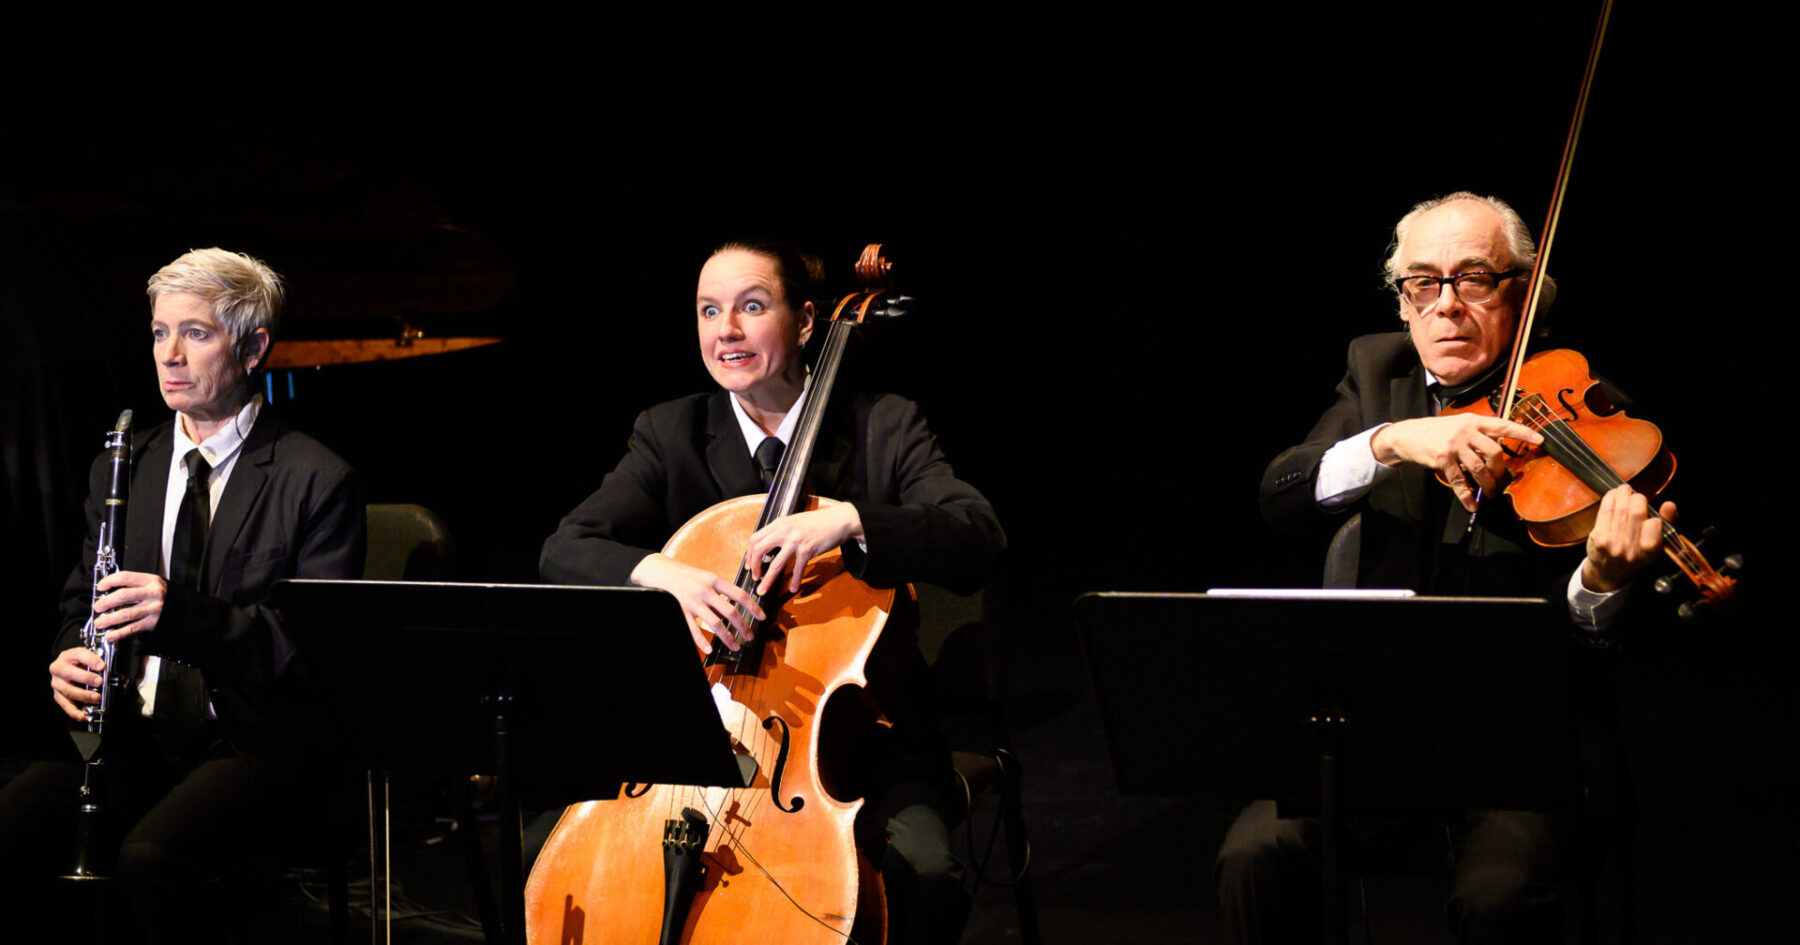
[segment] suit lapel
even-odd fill
[[[828,409],[813,456],[808,478],[809,487],[815,495],[843,500],[858,494],[847,490],[846,478],[849,474],[853,451],[852,437],[856,431],[855,424],[847,421],[852,412],[848,405],[833,403]]]
[[[259,499],[268,478],[268,468],[273,458],[277,421],[265,405],[244,443],[210,523],[203,562],[202,585],[217,592],[217,584],[225,557],[230,549],[238,544],[239,535]]]
[[[122,569],[150,573],[160,572],[163,516],[172,450],[172,424],[154,429],[137,453],[132,478],[132,493],[128,498],[125,531],[125,551],[121,563]]]
[[[1424,380],[1423,369],[1409,348],[1407,353],[1413,357],[1412,371],[1390,381],[1391,420],[1432,416],[1433,412]],[[1407,462],[1401,469],[1407,516],[1416,521],[1429,522],[1435,518],[1433,510],[1428,508],[1425,500],[1429,489],[1437,487],[1424,467]]]
[[[708,399],[708,412],[705,433],[709,440],[704,447],[705,463],[722,499],[763,493],[760,472],[748,449],[729,401],[730,392],[720,391]]]

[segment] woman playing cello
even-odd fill
[[[788,246],[761,241],[726,243],[709,258],[700,273],[694,304],[701,357],[720,390],[656,405],[638,416],[625,457],[545,544],[539,568],[545,580],[563,584],[644,585],[677,597],[698,649],[737,649],[754,635],[756,622],[773,615],[730,579],[656,551],[692,517],[725,499],[767,491],[767,477],[793,433],[810,385],[802,350],[815,328],[814,290],[823,272],[816,260]],[[803,570],[814,557],[841,549],[845,570],[870,586],[888,588],[919,580],[969,592],[986,583],[1004,546],[1004,535],[986,498],[955,475],[914,403],[890,396],[836,396],[818,439],[811,477],[817,495],[840,501],[777,519],[750,535],[742,560],[772,604],[800,589]],[[857,840],[884,874],[892,941],[956,941],[968,905],[959,863],[950,855],[944,812],[947,757],[936,739],[923,660],[914,652],[898,693],[883,694],[883,706],[893,727],[871,727],[858,742],[852,763],[856,793],[869,799],[857,821]]]

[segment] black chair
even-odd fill
[[[998,802],[997,823],[1003,831],[1010,878],[996,881],[986,875],[987,858],[970,843],[969,855],[977,888],[985,881],[1012,887],[1022,943],[1040,945],[1041,940],[1030,874],[1030,843],[1022,812],[1021,771],[1006,724],[1007,664],[1002,586],[992,585],[975,595],[961,596],[936,586],[917,584],[921,648],[935,678],[946,743],[964,796],[952,800],[963,808],[957,812],[965,822],[975,807],[991,798]]]
[[[1360,550],[1361,513],[1350,516],[1337,530],[1327,550],[1325,559],[1322,586],[1327,589],[1352,589],[1356,587]]]
[[[455,543],[445,522],[428,508],[414,504],[372,504],[367,507],[368,548],[362,577],[366,580],[442,581],[450,579],[456,559]]]

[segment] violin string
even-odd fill
[[[1696,585],[1705,589],[1709,581],[1717,578],[1712,572],[1711,566],[1691,543],[1684,537],[1675,532],[1672,526],[1665,525],[1665,550]],[[1707,575],[1712,575],[1705,582],[1701,577]],[[1666,537],[1672,533],[1673,541]]]
[[[1523,411],[1526,420],[1545,437],[1547,447],[1553,441],[1565,450],[1574,462],[1571,471],[1592,488],[1597,483],[1604,484],[1606,488],[1597,488],[1596,492],[1603,492],[1624,482],[1617,473],[1564,421],[1552,415],[1540,398],[1520,403],[1517,411]]]
[[[1526,422],[1545,436],[1547,443],[1552,440],[1565,449],[1577,465],[1572,471],[1592,488],[1597,481],[1605,486],[1604,492],[1627,483],[1567,422],[1555,417],[1540,400],[1521,402],[1515,412],[1523,415]],[[1653,506],[1648,513],[1657,520],[1664,540],[1664,551],[1690,579],[1704,590],[1711,579],[1702,577],[1713,570],[1700,552]]]
[[[1543,426],[1537,427],[1549,439],[1553,434],[1560,445],[1565,446],[1589,468],[1594,470],[1594,476],[1606,485],[1607,490],[1627,483],[1597,452],[1564,421],[1548,416],[1541,403],[1535,405],[1539,413],[1533,414],[1532,420],[1543,418]],[[1659,510],[1653,507],[1649,514],[1660,522],[1665,541],[1681,537],[1674,525],[1662,516]],[[1591,487],[1593,482],[1583,477],[1585,482]]]

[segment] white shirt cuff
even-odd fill
[[[1376,483],[1393,474],[1395,470],[1379,462],[1373,455],[1371,443],[1373,434],[1389,424],[1381,424],[1335,443],[1322,457],[1315,483],[1315,501],[1323,508],[1335,508],[1350,504],[1364,497]]]
[[[1588,589],[1581,579],[1581,569],[1578,565],[1571,575],[1567,593],[1569,612],[1572,620],[1584,632],[1595,637],[1603,637],[1615,622],[1628,596],[1629,584],[1610,592],[1599,592]]]

